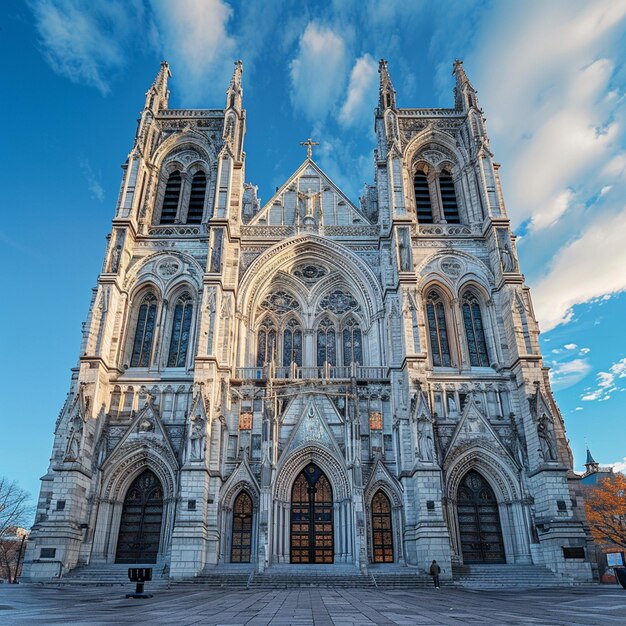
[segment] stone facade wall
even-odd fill
[[[326,474],[333,492],[334,562],[365,568],[373,561],[372,498],[381,489],[391,504],[394,562],[424,568],[435,558],[449,577],[452,564],[464,563],[456,500],[465,475],[474,469],[487,481],[497,501],[506,563],[539,563],[582,580],[590,579],[589,563],[564,559],[562,546],[587,546],[584,525],[571,497],[572,462],[561,417],[553,399],[539,349],[537,324],[519,263],[477,95],[457,62],[454,109],[399,109],[385,62],[381,62],[380,102],[376,112],[375,182],[357,208],[309,157],[263,208],[245,177],[245,112],[242,107],[241,64],[236,65],[224,110],[168,110],[168,68],[165,63],[148,93],[123,179],[118,206],[66,403],[57,421],[50,469],[43,480],[36,521],[28,546],[24,575],[32,579],[48,578],[89,563],[114,563],[124,503],[131,482],[149,468],[162,484],[163,514],[157,562],[175,578],[191,577],[206,567],[230,562],[234,499],[245,489],[253,501],[251,564],[258,569],[289,560],[291,489],[298,474],[312,461]],[[488,361],[473,365],[464,320],[464,298],[471,293],[482,318]],[[184,293],[193,307],[185,363],[170,364],[177,307]],[[447,330],[450,362],[438,366],[433,357],[432,321],[428,321],[428,298],[440,300]],[[132,362],[142,305],[150,293],[156,307],[150,354],[141,365]],[[425,173],[432,202],[433,223],[419,223],[413,185],[416,170]],[[202,220],[188,223],[192,183],[198,171],[206,176]],[[180,172],[181,190],[174,220],[162,221],[170,175]],[[448,223],[439,178],[450,175],[460,218]],[[337,338],[335,359],[319,356],[319,330],[333,326]],[[301,355],[284,357],[287,327],[300,333]],[[259,355],[262,332],[267,342],[273,327],[279,351]],[[346,348],[343,332],[358,333]]]

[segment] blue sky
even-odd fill
[[[516,233],[522,268],[532,289],[545,360],[551,366],[557,400],[563,413],[578,469],[582,467],[586,441],[599,462],[626,468],[626,336],[623,328],[626,315],[626,114],[625,105],[626,0],[528,2],[427,2],[358,0],[339,2],[238,2],[223,0],[111,0],[102,3],[71,0],[8,0],[0,18],[0,46],[4,61],[0,110],[4,122],[0,168],[3,184],[0,260],[5,297],[0,308],[0,385],[0,474],[15,479],[35,497],[50,454],[55,421],[67,393],[71,368],[76,364],[81,329],[101,264],[119,187],[122,163],[130,149],[145,93],[164,57],[172,67],[170,107],[221,107],[235,58],[244,60],[244,105],[247,109],[246,180],[256,184],[264,202],[306,156],[298,142],[310,136],[322,143],[313,157],[355,202],[364,183],[373,181],[373,111],[377,98],[377,60],[387,58],[401,106],[452,106],[452,61],[460,56],[485,111],[493,152],[500,163],[506,204]]]

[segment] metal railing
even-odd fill
[[[348,366],[334,366],[326,363],[322,366],[304,367],[295,365],[277,367],[271,364],[260,367],[249,367],[235,368],[235,379],[242,380],[266,380],[270,379],[293,380],[348,380],[352,378],[367,380],[386,380],[388,376],[388,368],[380,366],[364,366],[353,363]]]

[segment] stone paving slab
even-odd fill
[[[411,626],[417,625],[458,626],[468,624],[502,626],[530,625],[551,626],[601,626],[626,624],[626,591],[616,587],[596,586],[550,589],[479,591],[458,588],[402,590],[338,589],[249,590],[199,589],[189,590],[171,589],[155,591],[154,597],[147,600],[126,599],[123,590],[98,587],[58,588],[48,586],[0,584],[0,624],[15,625],[61,624],[72,625],[110,626],[114,624],[200,626],[356,626],[386,625]]]

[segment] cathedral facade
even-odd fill
[[[238,563],[258,572],[279,564],[347,564],[364,571],[376,564],[424,569],[436,558],[448,578],[454,564],[538,564],[582,582],[592,578],[583,513],[572,488],[572,457],[538,346],[538,329],[528,289],[521,274],[498,175],[476,93],[458,60],[454,65],[454,108],[399,108],[385,60],[380,62],[380,99],[375,112],[374,182],[355,205],[315,163],[309,139],[306,159],[263,207],[245,176],[242,64],[238,61],[221,110],[168,109],[168,65],[164,62],[146,98],[124,173],[117,207],[66,402],[57,420],[50,469],[43,478],[36,519],[28,545],[23,577],[33,580],[51,578],[91,564],[152,564],[173,579],[192,577],[212,567]]]

